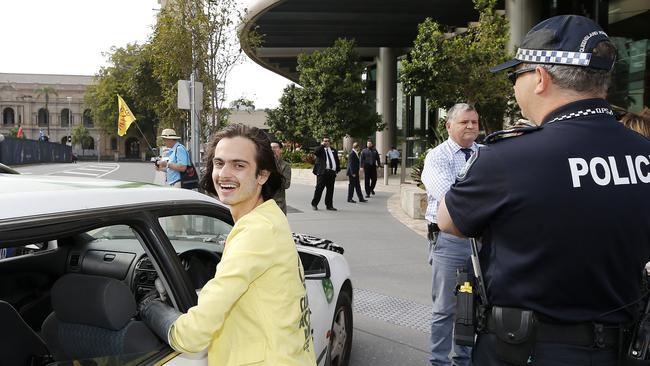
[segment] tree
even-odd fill
[[[284,141],[298,142],[303,145],[310,141],[313,135],[309,126],[305,124],[305,120],[299,115],[299,101],[301,89],[294,84],[291,84],[284,88],[283,93],[279,101],[280,105],[275,109],[267,111],[267,123],[272,134],[277,138]]]
[[[96,76],[97,84],[88,88],[85,95],[85,104],[90,107],[97,127],[101,128],[105,133],[115,136],[117,132],[118,109],[117,94],[121,95],[136,117],[138,126],[146,135],[150,141],[155,140],[156,132],[156,125],[158,120],[155,106],[161,98],[161,87],[153,74],[153,66],[152,55],[147,45],[129,44],[123,48],[112,48],[111,52],[107,54],[110,66],[102,67]]]
[[[338,39],[333,46],[322,51],[316,51],[310,55],[302,54],[298,56],[299,83],[304,88],[297,92],[298,121],[308,127],[311,134],[315,136],[329,135],[333,139],[341,139],[344,135],[359,136],[367,136],[374,132],[383,128],[380,117],[375,111],[374,101],[370,101],[361,77],[365,67],[355,49],[355,44],[353,40]]]
[[[457,102],[466,101],[478,109],[482,125],[488,133],[501,129],[504,121],[504,115],[508,107],[508,101],[513,99],[512,87],[502,74],[494,75],[489,72],[489,68],[508,59],[510,55],[505,49],[509,34],[507,19],[495,11],[496,0],[474,0],[475,7],[480,14],[479,22],[470,25],[468,31],[448,38],[440,25],[428,18],[419,26],[419,31],[408,59],[404,61],[400,79],[403,83],[405,94],[424,96],[430,108],[448,108]]]
[[[236,26],[242,18],[242,13],[235,0],[206,0],[197,2],[193,0],[177,0],[170,3],[161,11],[150,42],[154,63],[154,75],[160,81],[162,98],[155,106],[162,125],[179,128],[179,121],[187,120],[187,113],[177,108],[177,97],[176,86],[178,80],[188,80],[192,70],[196,70],[196,80],[204,84],[204,93],[201,129],[209,134],[215,131],[224,120],[226,79],[231,70],[241,59],[242,52],[236,37]]]
[[[82,125],[76,125],[72,130],[72,143],[73,147],[76,144],[81,144],[82,148],[82,154],[84,154],[85,153],[84,148],[87,144],[87,142],[91,137],[87,129]]]
[[[49,96],[52,94],[58,96],[58,92],[53,88],[48,86],[45,86],[35,90],[36,96],[38,99],[41,95],[45,97],[45,109],[46,113],[45,113],[47,129],[47,134],[49,138],[50,132],[49,110],[48,108],[49,100]]]

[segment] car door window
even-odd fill
[[[186,250],[193,248],[221,252],[226,239],[232,228],[231,225],[219,219],[213,217],[201,215],[177,215],[173,216],[160,217],[158,221],[179,254]]]

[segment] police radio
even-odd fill
[[[488,304],[486,290],[484,285],[482,273],[478,256],[478,245],[475,238],[470,238],[471,246],[471,259],[474,275],[470,275],[465,269],[461,269],[457,270],[457,283],[456,290],[457,302],[454,332],[454,340],[456,344],[466,346],[474,346],[476,330],[481,330],[486,324],[486,311]]]

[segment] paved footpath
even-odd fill
[[[424,220],[414,220],[407,217],[399,207],[399,181],[397,176],[391,177],[388,186],[383,185],[382,176],[368,203],[347,204],[347,181],[337,181],[335,186],[334,205],[339,211],[326,211],[324,201],[320,203],[318,211],[313,211],[310,204],[315,184],[314,175],[294,175],[291,188],[287,191],[288,217],[293,230],[330,239],[345,248],[345,256],[350,265],[354,291],[354,329],[351,365],[427,365],[428,355],[431,312],[431,268],[427,262],[427,246]]]

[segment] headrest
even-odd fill
[[[76,274],[66,274],[56,281],[51,292],[52,307],[59,321],[88,325],[114,330],[122,329],[126,324],[136,313],[136,305],[134,297],[127,285],[118,280],[100,276]]]

